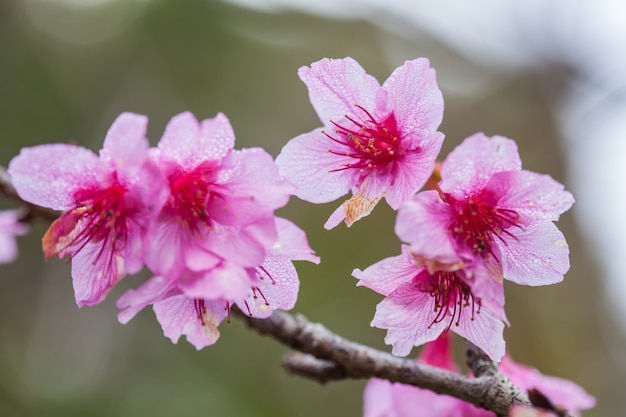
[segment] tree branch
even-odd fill
[[[232,313],[241,319],[251,328],[263,335],[267,335],[295,350],[308,354],[322,361],[316,361],[299,355],[286,360],[289,370],[300,375],[315,379],[322,383],[342,377],[340,372],[345,372],[345,378],[359,379],[375,377],[427,389],[437,393],[452,396],[486,409],[494,411],[497,415],[506,415],[511,406],[516,405],[532,406],[527,396],[511,383],[507,377],[497,372],[473,378],[420,363],[414,360],[398,358],[386,353],[348,340],[333,333],[318,323],[311,323],[302,315],[293,316],[281,311],[275,311],[269,318],[263,319],[252,318],[234,308]]]

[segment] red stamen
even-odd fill
[[[480,299],[475,298],[468,285],[453,272],[439,271],[432,275],[425,271],[417,276],[414,282],[417,288],[422,292],[427,293],[434,298],[434,307],[435,317],[428,327],[430,328],[434,325],[443,321],[449,318],[449,322],[445,330],[446,333],[453,324],[459,326],[462,313],[464,308],[469,308],[471,312],[471,320],[474,320],[475,314],[479,314],[481,304]]]
[[[343,123],[330,121],[336,128],[334,136],[324,131],[322,133],[340,147],[331,148],[328,152],[341,156],[352,158],[354,162],[347,162],[329,172],[336,172],[354,168],[365,174],[372,170],[384,168],[396,157],[401,139],[398,130],[393,112],[381,121],[376,120],[365,108],[359,105],[354,105],[367,116],[359,121],[355,117],[346,115]]]
[[[521,227],[519,216],[515,210],[500,208],[490,201],[490,194],[483,189],[479,194],[462,200],[457,200],[448,194],[445,195],[445,199],[456,212],[456,218],[452,221],[450,228],[459,242],[470,247],[473,252],[485,257],[489,255],[495,256],[493,245],[496,238],[503,241],[503,235],[515,237],[508,229],[515,227]]]

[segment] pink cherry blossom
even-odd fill
[[[289,310],[295,305],[299,288],[299,281],[297,273],[291,261],[302,260],[319,263],[319,258],[315,256],[306,239],[305,233],[294,224],[282,218],[276,218],[276,227],[278,231],[278,240],[268,251],[268,255],[262,264],[249,271],[255,278],[255,285],[248,287],[246,296],[238,299],[211,298],[211,293],[204,297],[190,297],[177,287],[177,282],[159,276],[153,277],[136,290],[129,290],[121,296],[117,303],[118,308],[122,309],[118,316],[119,321],[125,324],[146,306],[153,305],[153,309],[166,337],[176,343],[181,335],[186,335],[188,341],[198,349],[214,344],[219,336],[218,326],[229,313],[230,306],[236,302],[240,309],[253,317],[266,318],[276,309]]]
[[[113,123],[107,134],[99,157],[89,150],[78,146],[63,144],[42,145],[24,149],[10,163],[8,171],[20,197],[31,203],[66,212],[52,224],[43,239],[43,247],[46,257],[70,255],[72,261],[72,273],[75,295],[78,306],[99,304],[114,285],[128,273],[138,272],[142,267],[150,228],[167,195],[163,176],[148,154],[149,143],[145,136],[148,122],[145,116],[123,112]]]
[[[500,136],[489,138],[480,132],[468,138],[451,153],[442,164],[438,190],[422,192],[410,199],[400,208],[396,224],[396,234],[411,246],[411,251],[431,269],[444,269],[453,270],[464,266],[468,275],[473,276],[479,272],[486,272],[497,280],[504,278],[524,285],[542,285],[560,282],[569,267],[569,250],[564,237],[553,222],[573,204],[574,198],[561,185],[550,177],[521,169],[521,163],[515,143],[511,140]]]
[[[0,211],[0,263],[8,263],[12,262],[17,258],[18,252],[17,243],[15,237],[19,235],[23,235],[27,233],[29,227],[24,223],[20,223],[18,220],[18,211],[12,210],[8,210],[4,211]]]
[[[324,126],[294,138],[284,147],[276,161],[282,173],[299,187],[296,194],[301,199],[315,203],[325,203],[336,199],[352,191],[353,197],[338,208],[325,225],[329,229],[335,227],[344,219],[348,226],[369,213],[380,199],[384,198],[393,209],[398,209],[401,203],[419,190],[430,176],[444,137],[437,129],[443,117],[443,99],[435,79],[435,71],[430,68],[428,60],[423,58],[407,61],[393,72],[382,86],[352,58],[330,59],[325,58],[307,67],[300,68],[298,74],[308,89],[311,102]]]
[[[413,346],[418,346],[436,339],[450,329],[481,348],[495,361],[500,361],[505,351],[503,332],[505,323],[503,286],[493,280],[471,282],[462,271],[441,271],[429,272],[427,268],[418,264],[410,252],[408,246],[403,246],[401,255],[384,259],[362,271],[355,269],[352,275],[359,279],[358,285],[367,287],[385,296],[377,307],[372,326],[388,330],[385,342],[393,347],[392,351],[394,355],[405,356],[409,354]],[[489,302],[483,303],[483,298]]]
[[[154,274],[177,282],[176,286],[191,298],[232,300],[244,297],[257,280],[254,269],[262,263],[277,238],[274,210],[285,205],[294,189],[292,184],[280,176],[271,156],[259,148],[233,150],[235,138],[232,128],[226,116],[220,113],[214,118],[199,122],[188,111],[172,118],[153,155],[169,180],[170,197],[159,215],[146,263]]]
[[[453,397],[437,394],[431,391],[412,386],[374,378],[369,381],[364,392],[364,417],[463,417],[462,411],[465,403]],[[426,344],[423,348],[418,359],[419,362],[451,371],[459,371],[451,358],[450,338],[443,336],[434,341]]]

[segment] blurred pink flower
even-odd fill
[[[464,267],[469,277],[487,274],[499,281],[503,278],[525,285],[542,285],[560,282],[569,267],[569,250],[564,237],[553,222],[573,204],[574,200],[571,194],[549,176],[523,170],[516,146],[512,140],[498,136],[489,138],[480,132],[467,139],[448,155],[441,168],[441,180],[436,191],[427,191],[417,194],[400,208],[396,224],[396,234],[411,246],[411,251],[432,271],[437,269],[454,270]]]
[[[369,381],[364,392],[364,417],[463,417],[462,411],[465,403],[453,397],[437,394],[431,391],[412,386],[374,378]],[[422,363],[451,371],[459,371],[451,358],[451,337],[442,336],[432,342],[425,344],[417,360]]]
[[[296,194],[301,199],[315,203],[324,203],[337,199],[352,190],[353,197],[341,205],[324,226],[330,230],[344,220],[349,225],[368,214],[383,196],[393,209],[397,209],[402,202],[414,194],[424,185],[434,168],[434,162],[443,142],[444,135],[437,131],[443,117],[443,99],[435,78],[435,72],[424,57],[407,62],[394,71],[382,86],[352,58],[338,59],[325,58],[307,67],[300,68],[298,74],[308,89],[311,102],[325,127],[295,137],[285,146],[276,160],[281,172],[298,186]]]
[[[450,396],[439,395],[427,390],[408,385],[372,378],[368,383],[364,395],[364,417],[496,417],[495,413],[475,406]],[[579,386],[567,380],[541,375],[538,370],[514,363],[509,356],[505,355],[499,367],[499,372],[509,377],[512,383],[522,390],[536,389],[546,396],[552,404],[578,416],[580,410],[589,409],[595,405],[595,399],[588,394]],[[451,337],[441,337],[432,342],[425,344],[417,360],[422,363],[455,372],[459,371],[451,358]],[[557,415],[545,410],[515,406],[511,411],[510,417],[548,417]]]
[[[158,276],[152,278],[136,290],[129,290],[121,296],[116,305],[121,310],[117,317],[121,323],[125,324],[135,316],[140,310],[149,305],[153,305],[153,309],[166,337],[176,343],[181,335],[186,335],[188,341],[198,349],[214,344],[219,337],[218,324],[229,315],[230,306],[234,303],[244,312],[253,317],[266,318],[276,309],[289,310],[295,305],[299,288],[298,275],[291,261],[302,260],[319,263],[319,258],[315,256],[306,239],[305,233],[294,224],[282,218],[276,218],[276,225],[278,232],[278,241],[268,251],[267,257],[261,265],[248,271],[256,277],[255,285],[249,287],[246,295],[238,299],[212,298],[210,294],[205,297],[191,297],[187,295],[176,286],[177,282]]]
[[[499,371],[508,376],[512,383],[524,391],[528,391],[532,389],[538,390],[542,394],[555,406],[562,408],[575,415],[580,415],[580,411],[594,407],[596,402],[595,398],[587,393],[582,387],[568,380],[556,377],[543,375],[536,369],[515,362],[506,354],[499,366]]]
[[[7,210],[5,211],[0,211],[0,263],[8,263],[12,262],[17,258],[18,252],[18,248],[15,237],[19,235],[27,234],[28,228],[27,224],[18,222],[18,212],[14,210]]]
[[[146,263],[154,274],[176,282],[176,287],[188,297],[202,299],[242,299],[258,281],[253,269],[260,265],[277,238],[274,210],[285,205],[294,189],[292,184],[280,176],[271,156],[259,148],[233,150],[235,136],[228,119],[221,113],[214,118],[198,122],[190,112],[176,115],[169,123],[153,155],[169,181],[170,197],[160,212]]]
[[[407,246],[403,246],[401,255],[384,259],[362,271],[355,269],[352,275],[359,279],[358,285],[367,287],[385,296],[378,305],[371,325],[383,329],[388,329],[385,342],[393,346],[392,354],[402,356],[408,355],[412,348],[434,340],[451,330],[483,349],[495,361],[499,361],[505,353],[505,343],[503,337],[504,323],[506,319],[504,311],[504,291],[502,285],[493,280],[476,281],[471,287],[462,271],[436,271],[431,273],[423,266],[417,265]],[[489,302],[483,305],[482,298]]]
[[[124,112],[113,123],[107,134],[99,157],[89,150],[82,147],[64,144],[51,144],[25,148],[10,163],[8,171],[19,196],[27,202],[54,209],[67,211],[51,225],[43,239],[43,247],[46,257],[71,255],[75,296],[78,306],[99,304],[114,285],[128,273],[138,272],[142,267],[150,228],[167,195],[165,181],[159,169],[148,156],[149,143],[145,136],[148,119],[144,116]]]

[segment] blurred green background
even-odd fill
[[[0,15],[0,164],[5,166],[21,147],[43,143],[73,141],[98,151],[110,123],[124,110],[150,115],[150,140],[156,144],[170,116],[189,109],[201,120],[222,111],[232,120],[239,147],[262,146],[275,156],[290,138],[320,125],[296,69],[324,57],[353,57],[382,82],[404,60],[425,55],[436,69],[447,107],[441,129],[447,136],[442,156],[472,133],[500,134],[516,139],[526,168],[548,174],[567,184],[561,147],[546,95],[546,80],[553,80],[549,94],[557,94],[564,69],[554,66],[513,73],[477,66],[435,40],[419,33],[408,41],[363,21],[329,20],[292,12],[260,13],[220,2],[193,0],[160,1],[122,0],[102,1],[89,7],[79,1],[1,0]],[[176,345],[164,338],[151,310],[144,311],[125,327],[116,322],[115,298],[126,288],[137,286],[145,276],[130,277],[100,306],[79,310],[74,302],[68,264],[58,260],[44,261],[39,242],[47,224],[34,223],[31,234],[20,239],[20,258],[13,264],[0,266],[0,416],[225,416],[359,416],[362,412],[362,391],[366,381],[347,381],[323,385],[286,374],[278,364],[286,349],[245,329],[241,322],[222,323],[220,342],[199,352],[183,340]],[[615,321],[602,296],[602,271],[569,212],[558,223],[570,242],[572,267],[563,284],[538,289],[506,285],[508,317],[513,326],[505,331],[509,350],[517,361],[534,365],[546,373],[574,380],[598,398],[598,406],[584,416],[622,415],[625,404],[626,373],[614,354],[624,351],[624,336],[614,330]],[[305,228],[312,246],[322,258],[321,266],[298,263],[302,292],[295,310],[347,337],[385,350],[384,331],[368,327],[380,296],[356,287],[351,271],[398,253],[400,244],[393,232],[394,214],[384,203],[353,227],[325,231],[321,226],[339,202],[316,206],[294,199],[279,213]],[[12,201],[0,200],[0,208],[18,207]]]

